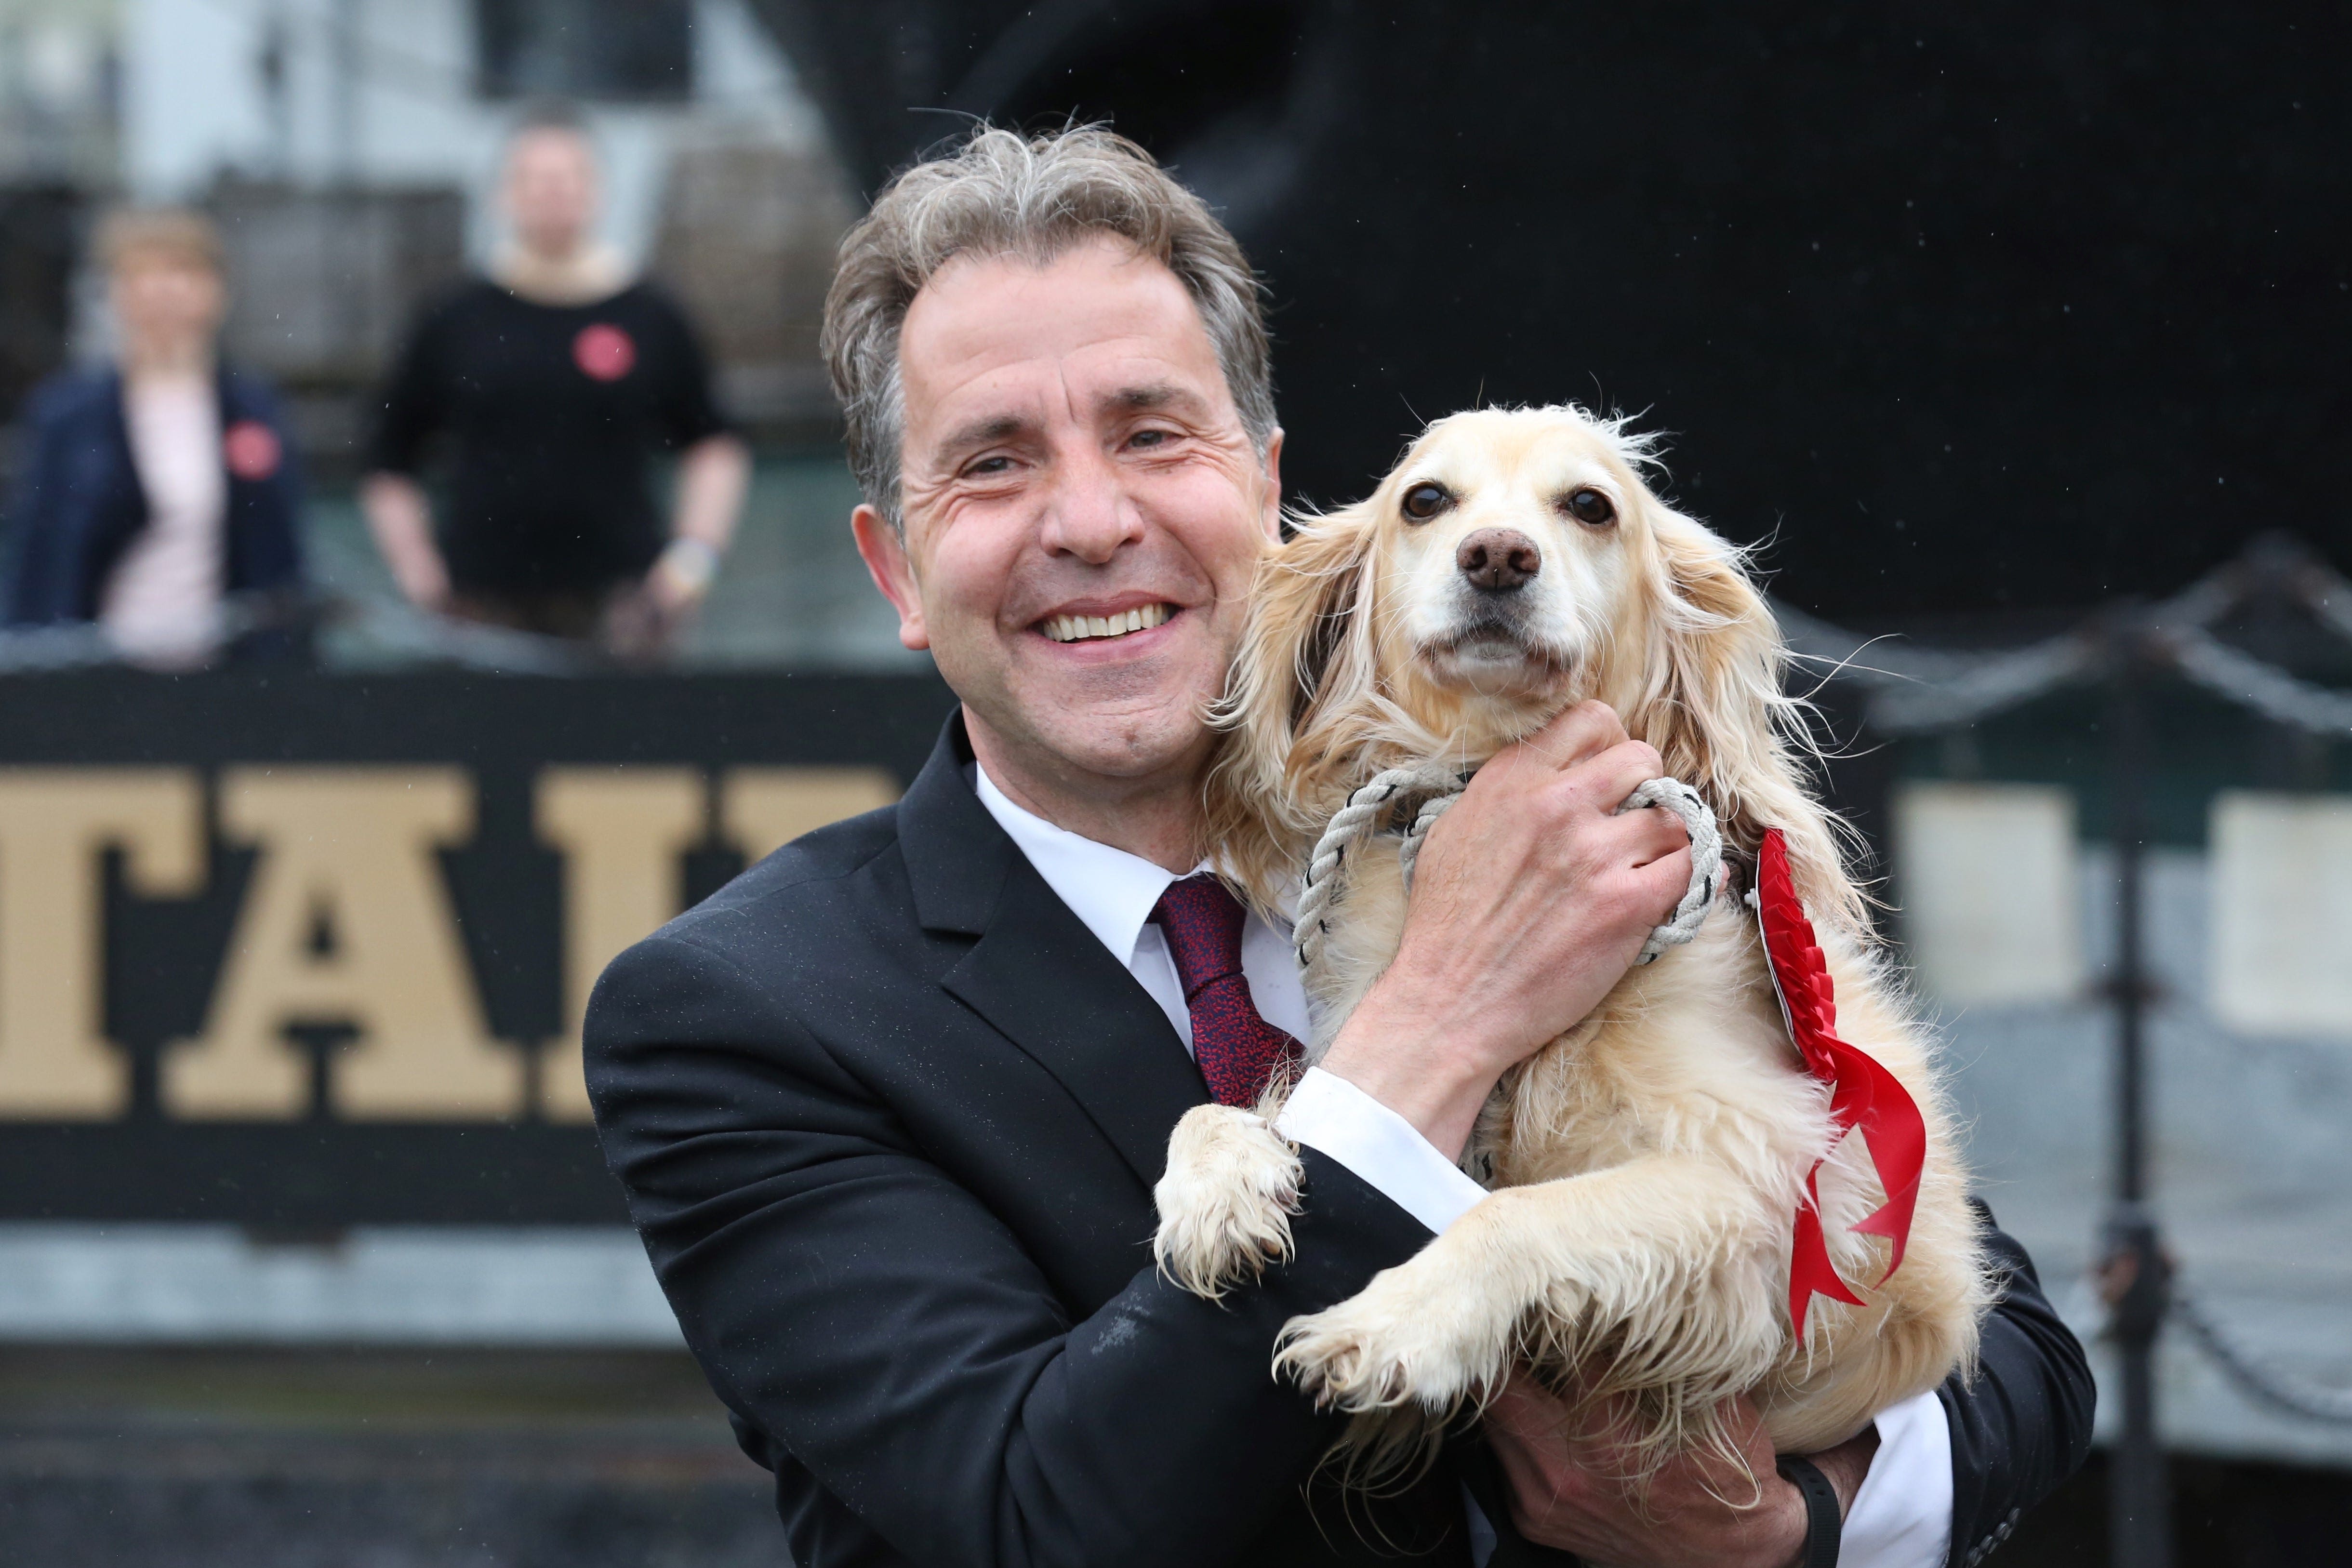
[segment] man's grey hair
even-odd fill
[[[956,256],[1011,257],[1042,266],[1097,235],[1115,236],[1163,264],[1183,283],[1201,314],[1243,426],[1263,458],[1276,430],[1269,349],[1259,284],[1238,244],[1199,198],[1170,176],[1143,148],[1101,126],[1077,127],[1031,138],[982,124],[950,153],[915,164],[896,176],[843,241],[836,275],[827,294],[821,342],[835,391],[845,411],[849,461],[866,500],[900,531],[904,406],[898,342],[905,314],[919,289]]]

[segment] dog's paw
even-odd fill
[[[1499,1384],[1507,1369],[1516,1315],[1506,1304],[1490,1300],[1476,1278],[1451,1270],[1426,1252],[1413,1262],[1381,1272],[1359,1295],[1320,1312],[1286,1323],[1274,1367],[1289,1373],[1320,1406],[1359,1415],[1412,1406],[1443,1420],[1468,1399],[1483,1398]]]
[[[1153,1247],[1160,1269],[1177,1286],[1206,1300],[1219,1300],[1232,1286],[1257,1278],[1268,1263],[1287,1259],[1293,1247],[1289,1219],[1297,1211],[1303,1170],[1298,1155],[1265,1118],[1252,1111],[1214,1105],[1197,1107],[1181,1118],[1171,1136],[1167,1169],[1153,1192],[1160,1221]]]

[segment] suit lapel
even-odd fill
[[[1162,1173],[1169,1131],[1186,1110],[1209,1100],[1204,1081],[1156,1003],[1045,882],[980,803],[963,775],[970,754],[959,714],[900,805],[900,832],[919,917],[928,929],[964,931],[980,939],[940,983],[1038,1063],[1078,1102],[1148,1189]]]

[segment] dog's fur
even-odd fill
[[[1748,869],[1764,828],[1780,827],[1836,984],[1840,1036],[1896,1073],[1926,1116],[1929,1149],[1906,1259],[1879,1289],[1887,1245],[1849,1231],[1882,1197],[1858,1134],[1835,1146],[1826,1089],[1804,1072],[1775,1001],[1752,918],[1734,894],[1717,899],[1696,941],[1627,974],[1587,1019],[1502,1080],[1463,1160],[1493,1193],[1409,1263],[1382,1272],[1358,1297],[1288,1325],[1277,1363],[1320,1399],[1355,1415],[1347,1442],[1375,1467],[1421,1451],[1455,1414],[1489,1397],[1517,1362],[1596,1413],[1604,1400],[1634,1413],[1625,1463],[1638,1478],[1693,1443],[1727,1447],[1719,1412],[1731,1395],[1751,1394],[1779,1452],[1812,1452],[1844,1440],[1886,1406],[1935,1385],[1971,1357],[1990,1289],[1950,1118],[1924,1033],[1871,945],[1865,897],[1847,871],[1839,826],[1805,787],[1801,707],[1784,693],[1784,644],[1739,552],[1649,490],[1650,444],[1616,421],[1555,407],[1460,414],[1433,426],[1367,501],[1302,523],[1265,563],[1221,720],[1228,733],[1210,785],[1212,832],[1228,874],[1263,911],[1278,911],[1323,824],[1377,770],[1434,759],[1471,766],[1587,697],[1605,700],[1717,813],[1728,856]],[[1270,1130],[1280,1088],[1256,1113],[1204,1106],[1179,1123],[1159,1198],[1160,1265],[1178,1284],[1213,1297],[1286,1251],[1300,1170],[1295,1152]],[[1398,949],[1407,900],[1393,855],[1353,854],[1313,988],[1318,1056]],[[1792,1223],[1807,1173],[1826,1152],[1821,1186],[1832,1258],[1869,1304],[1812,1300],[1803,1344],[1793,1342],[1786,1302]],[[1524,534],[1540,553],[1538,574],[1515,592],[1480,593],[1456,566],[1461,541],[1493,526]],[[1438,516],[1416,522],[1401,509],[1412,488],[1433,481],[1454,499]],[[1615,516],[1596,527],[1568,510],[1583,489],[1607,497]]]

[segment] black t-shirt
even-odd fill
[[[454,461],[436,530],[455,586],[496,592],[602,587],[645,572],[659,553],[667,533],[649,490],[649,458],[656,450],[685,447],[729,427],[712,400],[706,362],[685,318],[662,293],[640,282],[593,305],[558,306],[530,302],[487,280],[474,280],[428,310],[415,331],[386,394],[371,459],[376,468],[415,475],[436,433],[452,437]]]

